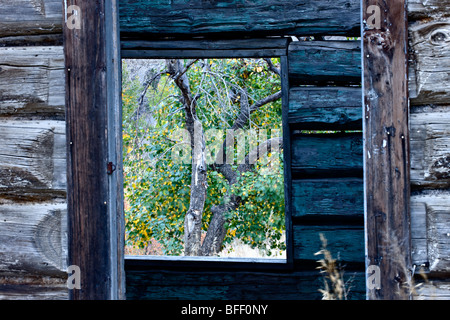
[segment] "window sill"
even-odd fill
[[[264,270],[275,269],[290,269],[291,265],[285,258],[247,258],[225,257],[205,257],[177,256],[131,255],[125,255],[125,269],[158,269],[162,268],[167,269],[190,268],[190,267],[198,269],[220,269],[222,270],[226,269],[255,270],[260,269]]]

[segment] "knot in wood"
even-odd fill
[[[435,45],[441,45],[446,42],[448,42],[450,41],[450,37],[446,34],[445,30],[437,30],[431,34],[430,38],[430,42]]]
[[[376,41],[376,45],[381,47],[384,51],[388,51],[392,49],[393,45],[392,46],[392,41],[391,36],[389,30],[386,30],[388,31],[378,33],[374,35],[371,39],[372,42]]]
[[[367,58],[371,57],[375,57],[375,59],[387,56],[390,57],[392,56],[394,48],[394,41],[393,41],[389,30],[384,31],[376,30],[369,30],[364,33],[363,39],[366,44],[367,42],[367,53],[370,53],[370,55],[367,55]]]

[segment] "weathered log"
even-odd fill
[[[289,44],[289,76],[292,84],[334,83],[343,83],[347,85],[350,83],[361,84],[361,52],[360,41],[296,41]]]
[[[144,40],[139,40],[129,41],[125,39],[121,42],[121,52],[122,58],[169,58],[219,58],[242,57],[248,58],[251,57],[275,57],[287,54],[286,53],[288,38],[257,38],[253,39],[248,39],[216,40],[212,39],[206,40],[202,39],[190,40],[156,40],[152,41]]]
[[[0,198],[17,199],[26,199],[27,193],[34,200],[46,200],[51,196],[64,199],[66,188],[66,160],[65,123],[61,121],[19,121],[1,120],[0,125],[0,171]],[[43,199],[38,199],[41,192]]]
[[[310,261],[313,262],[323,258],[314,254],[321,250],[322,245],[319,235],[321,232],[327,240],[327,249],[331,252],[335,259],[339,258],[342,263],[350,262],[364,264],[364,227],[353,225],[293,225],[294,234],[293,237],[294,259]]]
[[[311,176],[324,175],[327,177],[350,176],[361,176],[363,168],[362,165],[362,133],[332,134],[298,134],[294,131],[292,138],[292,171],[294,176],[300,176],[304,178]]]
[[[16,0],[14,1],[0,1],[0,37],[4,36],[19,35],[46,34],[57,33],[62,33],[62,0]]]
[[[308,300],[321,298],[321,293],[317,290],[323,287],[322,276],[318,270],[312,271],[272,272],[268,271],[264,272],[238,270],[218,271],[195,268],[187,270],[185,268],[174,265],[170,270],[146,269],[130,269],[127,273],[127,300],[137,299],[148,300],[172,299],[189,300],[221,300],[234,299],[251,300],[255,299],[268,300],[298,300],[304,299]],[[354,280],[348,299],[364,299],[365,293],[360,289],[364,287],[364,273],[359,270],[355,272],[347,271],[345,275],[346,281],[354,275]]]
[[[262,0],[246,1],[242,0],[228,1],[223,0],[215,1],[203,1],[199,0],[187,1],[174,1],[120,0],[120,25],[122,35],[129,36],[143,35],[154,38],[167,36],[190,37],[205,35],[209,36],[223,34],[244,36],[249,35],[293,35],[330,34],[359,35],[360,24],[359,19],[359,1],[338,0],[324,5],[319,1],[279,0]]]
[[[410,101],[412,105],[433,104],[448,104],[450,100],[450,59],[447,58],[450,56],[450,18],[434,20],[424,23],[418,22],[410,26],[409,30],[410,40],[410,53],[409,84]]]
[[[0,37],[0,47],[18,47],[41,46],[62,46],[63,40],[62,34],[45,34],[41,35],[32,35],[28,36],[24,35],[14,36]]]
[[[56,47],[24,47],[0,48],[0,99],[2,102],[0,105],[0,115],[7,116],[31,116],[35,117],[44,116],[62,119],[64,118],[64,63],[63,46]]]
[[[413,264],[417,266],[426,266],[428,263],[427,236],[427,230],[426,232],[427,225],[426,221],[427,217],[426,210],[426,203],[418,201],[412,197],[410,207],[411,205],[411,238],[412,252],[411,252]]]
[[[66,281],[59,278],[51,278],[45,277],[41,280],[32,279],[30,283],[26,281],[29,280],[22,277],[15,277],[13,278],[5,278],[4,281],[0,281],[0,300],[67,300],[68,296]]]
[[[421,214],[418,210],[413,216],[412,221],[417,220],[413,225],[411,230],[413,239],[426,239],[426,241],[417,241],[415,247],[415,252],[420,255],[423,263],[428,262],[429,266],[429,271],[436,273],[445,273],[450,271],[450,236],[448,228],[450,224],[450,207],[449,203],[450,195],[448,191],[424,191],[414,194],[411,198],[411,202],[414,208],[421,208]],[[418,222],[424,223],[424,214],[426,217],[425,225],[418,225]],[[423,261],[424,257],[427,257],[427,261]],[[418,259],[417,263],[421,262]]]
[[[420,283],[420,285],[415,291],[414,300],[450,300],[450,281],[429,279],[425,275],[425,279],[420,279],[416,282]]]
[[[408,0],[407,4],[408,6],[408,16],[411,20],[427,18],[432,16],[437,17],[449,16],[450,14],[449,8],[450,8],[450,0],[429,0],[425,1],[421,0]]]
[[[335,216],[360,219],[362,221],[364,211],[363,206],[363,182],[361,178],[339,178],[337,179],[311,179],[293,180],[292,185],[292,204],[293,210],[292,214],[293,218],[308,217],[312,219],[319,217],[323,219],[326,217],[331,217]]]
[[[341,87],[295,87],[290,89],[289,98],[289,122],[302,129],[309,129],[313,130],[326,129],[343,129],[347,130],[358,129],[362,129],[361,88]]]
[[[0,205],[0,274],[13,276],[24,275],[46,276],[57,277],[66,277],[67,244],[66,233],[67,228],[66,211],[66,204],[40,204],[36,205]]]
[[[450,141],[450,129],[449,125],[450,117],[450,107],[423,107],[419,108],[413,108],[410,116],[411,122],[411,127],[410,131],[411,139],[411,182],[414,188],[442,189],[450,187],[450,153],[449,149]]]

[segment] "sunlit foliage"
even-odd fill
[[[184,127],[184,111],[180,92],[168,74],[162,73],[160,78],[147,88],[146,95],[149,104],[145,108],[139,107],[139,98],[144,89],[137,80],[128,80],[127,65],[123,63],[123,141],[125,212],[127,244],[143,248],[152,237],[161,244],[165,255],[181,255],[183,250],[184,216],[189,207],[191,176],[191,169],[189,153],[184,152],[184,164],[174,160],[173,154],[181,155],[187,144],[180,133]],[[284,190],[282,153],[278,152],[256,163],[255,170],[244,173],[236,184],[230,186],[221,174],[208,167],[208,189],[203,218],[203,229],[206,233],[211,216],[211,206],[223,203],[226,191],[241,196],[242,203],[236,211],[228,213],[226,243],[231,242],[235,236],[254,247],[262,248],[270,255],[270,249],[285,249],[285,244],[279,240],[284,230]],[[261,59],[202,59],[194,63],[187,72],[192,93],[197,99],[197,113],[207,137],[207,149],[214,150],[213,146],[224,139],[225,130],[231,128],[240,108],[239,88],[244,88],[249,96],[249,104],[281,90],[280,77],[269,70],[265,61]],[[251,114],[249,127],[245,128],[267,133],[267,140],[274,134],[281,135],[281,99],[263,106]],[[235,152],[234,168],[238,166],[237,152]],[[279,59],[272,59],[274,64],[279,64]]]

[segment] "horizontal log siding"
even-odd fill
[[[360,22],[359,17],[359,1],[353,0],[335,0],[332,5],[316,1],[284,0],[256,0],[252,1],[236,0],[230,1],[220,0],[212,2],[197,0],[186,1],[132,0],[120,0],[120,19],[121,33],[132,37],[141,36],[157,38],[169,35],[181,37],[208,36],[215,36],[226,33],[238,37],[246,36],[289,35],[335,34],[352,35],[359,35]]]

